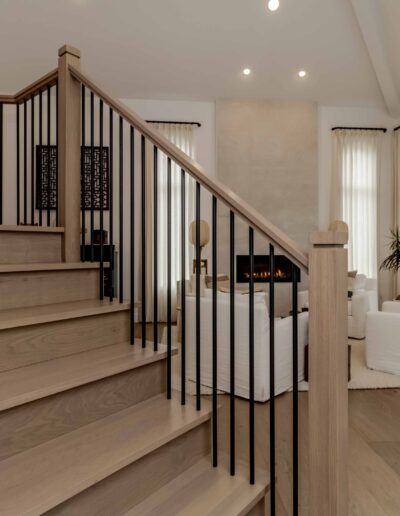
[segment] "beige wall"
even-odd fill
[[[217,174],[219,179],[290,236],[307,252],[309,248],[309,233],[318,227],[318,113],[316,104],[304,102],[220,100],[216,103]],[[225,243],[219,261],[219,271],[227,269],[228,226],[229,222],[227,210],[221,209],[219,220],[219,240]],[[243,224],[238,224],[236,235],[236,252],[245,254],[248,246],[248,228]],[[266,241],[256,236],[256,252],[266,254]]]

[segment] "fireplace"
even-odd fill
[[[275,282],[282,283],[292,282],[292,263],[285,255],[275,255]],[[269,264],[269,255],[254,255],[254,283],[268,283],[270,279]],[[237,255],[236,260],[236,279],[237,283],[249,283],[250,273],[250,261],[248,255]],[[300,283],[300,270],[298,276],[298,280]]]

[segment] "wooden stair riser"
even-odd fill
[[[93,316],[83,317],[42,324],[9,329],[0,331],[0,371],[8,370],[76,353],[87,350],[128,341],[129,337],[129,311],[122,311]]]
[[[0,413],[0,460],[4,459],[67,433],[143,401],[165,391],[166,377],[165,359],[151,364],[97,381],[80,387],[62,392]]]
[[[270,513],[269,512],[270,503],[269,500],[269,494],[266,496],[255,505],[247,514],[247,516],[265,516]]]
[[[99,295],[99,269],[73,269],[66,270],[0,273],[0,310],[49,304],[90,299],[96,299]]]
[[[188,432],[107,478],[53,509],[45,513],[48,516],[62,515],[69,516],[95,516],[121,515],[190,467],[201,458],[207,455],[210,449],[210,423],[208,421]]]
[[[39,263],[54,263],[61,262],[61,254],[62,234],[58,233],[41,233],[29,232],[25,233],[21,232],[4,231],[0,231],[0,264]]]

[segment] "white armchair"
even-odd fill
[[[353,295],[348,301],[348,334],[349,338],[360,339],[364,339],[366,335],[366,320],[368,311],[378,311],[378,301],[377,280],[369,278],[359,273],[356,277]],[[298,305],[300,309],[304,308],[308,308],[308,291],[302,291],[298,293]]]
[[[379,312],[370,312],[367,314],[366,335],[366,347],[367,365],[369,368],[394,374],[400,375],[400,343],[399,339],[400,329],[400,302],[387,302],[382,305],[385,311]]]

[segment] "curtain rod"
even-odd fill
[[[198,127],[201,127],[201,123],[197,122],[177,121],[168,121],[150,120],[146,120],[147,123],[167,124],[171,124],[188,125],[194,125]]]
[[[381,131],[385,133],[387,132],[387,129],[385,128],[378,128],[360,127],[334,127],[333,126],[332,131],[337,130],[364,130],[377,131]]]

